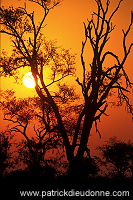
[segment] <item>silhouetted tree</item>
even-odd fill
[[[82,81],[77,77],[77,82],[81,87],[81,93],[83,97],[83,103],[79,105],[80,109],[75,126],[73,137],[69,137],[64,124],[62,114],[60,111],[60,107],[62,107],[62,94],[59,102],[57,102],[53,96],[53,92],[51,92],[49,86],[54,84],[68,76],[74,74],[74,65],[75,63],[74,56],[70,55],[69,50],[64,50],[58,53],[54,48],[47,46],[45,41],[42,37],[41,31],[46,17],[51,9],[59,3],[50,4],[51,1],[46,2],[42,0],[29,0],[38,4],[44,9],[44,14],[39,25],[35,23],[35,18],[34,13],[27,13],[26,6],[23,8],[12,8],[7,9],[1,8],[0,12],[2,28],[1,32],[9,35],[12,37],[12,41],[14,45],[14,54],[9,57],[4,56],[1,60],[2,64],[2,72],[6,75],[14,75],[17,69],[25,66],[29,66],[36,83],[35,89],[41,101],[48,104],[53,111],[57,124],[57,128],[62,138],[70,168],[69,173],[79,175],[82,168],[85,151],[88,157],[90,157],[88,146],[88,141],[93,123],[96,128],[96,132],[100,133],[97,126],[97,122],[101,117],[103,115],[107,115],[105,112],[109,104],[107,100],[110,95],[113,91],[117,92],[119,100],[118,105],[125,103],[130,113],[133,114],[133,110],[128,98],[127,94],[132,85],[125,70],[124,65],[131,50],[133,43],[127,47],[127,38],[133,23],[133,15],[131,12],[131,21],[126,31],[123,30],[123,49],[124,53],[121,59],[114,53],[111,51],[105,51],[105,48],[110,37],[110,33],[113,31],[115,26],[112,25],[112,19],[118,10],[122,1],[120,0],[117,7],[110,14],[109,9],[110,1],[107,0],[104,7],[101,0],[95,0],[98,10],[92,14],[92,18],[86,25],[84,22],[85,40],[82,44],[81,55],[81,61],[83,73]],[[84,56],[85,50],[87,45],[92,47],[92,62],[89,67],[86,63]],[[46,84],[45,79],[46,75],[44,71],[46,65],[49,65],[49,69],[51,69],[51,83]],[[109,56],[115,63],[111,66],[106,62]],[[69,94],[69,87],[65,93],[64,87],[62,87],[65,97],[69,99],[68,92]],[[38,76],[40,80],[40,84],[38,84]],[[50,52],[47,54],[44,52]]]
[[[106,167],[105,171],[106,170],[107,170],[108,176],[112,177],[116,176],[121,177],[133,177],[133,144],[131,141],[127,142],[124,142],[119,140],[115,137],[111,138],[106,142],[107,143],[100,146],[98,148],[99,151],[100,149],[100,153],[102,157],[100,160],[101,165]]]
[[[16,144],[18,148],[18,154],[19,152],[18,161],[19,164],[26,164],[30,172],[34,172],[42,174],[44,170],[44,166],[47,164],[52,164],[59,172],[58,166],[64,165],[61,159],[64,155],[64,150],[63,143],[57,128],[57,123],[52,110],[48,104],[41,101],[38,97],[26,98],[23,99],[15,97],[14,91],[11,90],[1,91],[1,97],[0,106],[3,111],[4,116],[4,120],[8,121],[8,128],[12,133],[16,133],[17,139],[19,135],[22,138],[20,142],[18,138]],[[73,113],[75,109],[78,110],[76,106],[67,107],[68,101],[62,93],[63,108],[61,109],[62,115],[64,118],[65,127],[69,137],[71,137],[73,133],[74,127],[74,122],[75,124]],[[57,157],[54,159],[53,157],[45,155],[48,151],[53,152],[53,155]],[[56,98],[58,98],[58,94],[56,92]],[[67,87],[66,86],[65,93],[66,94]],[[55,163],[55,159],[56,161],[56,166]],[[60,94],[61,96],[61,91]],[[69,113],[68,111],[69,108]]]
[[[9,131],[1,131],[0,136],[0,177],[4,176],[8,169],[9,170],[11,168],[13,163],[12,162],[12,155],[11,146],[13,145],[12,138],[13,140],[13,135],[11,135]]]
[[[23,99],[18,99],[14,96],[14,92],[8,90],[2,93],[1,93],[4,99],[4,100],[0,102],[1,108],[3,110],[4,116],[4,120],[8,121],[9,123],[8,128],[11,133],[21,134],[23,137],[20,143],[17,145],[19,148],[18,153],[19,151],[19,161],[21,161],[28,166],[28,170],[31,172],[41,173],[41,168],[43,168],[46,163],[45,155],[47,151],[53,149],[51,150],[57,149],[57,146],[62,144],[61,139],[58,134],[56,130],[56,126],[57,126],[51,109],[48,104],[43,104],[38,97],[27,98]],[[27,130],[30,129],[30,131]]]

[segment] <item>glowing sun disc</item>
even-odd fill
[[[30,88],[34,88],[35,86],[35,82],[31,72],[29,72],[25,74],[23,78],[23,82],[26,87]]]

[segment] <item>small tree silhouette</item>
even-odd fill
[[[14,96],[14,92],[10,91],[8,91],[1,93],[5,97],[4,101],[0,101],[1,108],[4,112],[4,120],[8,121],[9,123],[8,128],[11,133],[15,133],[20,134],[25,138],[18,144],[19,150],[19,160],[28,165],[28,168],[33,174],[34,172],[39,173],[41,170],[41,166],[44,166],[46,163],[44,156],[45,158],[46,151],[50,150],[51,149],[56,149],[58,145],[61,145],[61,141],[56,130],[56,125],[51,108],[47,105],[40,102],[39,98],[36,97],[23,99],[18,99]],[[28,129],[30,126],[32,133],[29,133]],[[8,141],[9,140],[5,140],[5,142]],[[5,146],[5,148],[8,147],[9,146]],[[5,143],[3,144],[7,144],[9,143]]]
[[[126,143],[119,140],[115,137],[111,138],[106,142],[107,143],[97,148],[99,149],[102,157],[102,161],[99,161],[103,164],[101,165],[105,165],[107,170],[111,177],[117,176],[120,177],[133,177],[133,143],[130,141]]]
[[[37,97],[28,98],[22,99],[21,98],[17,99],[14,95],[14,91],[8,90],[6,91],[1,91],[1,100],[0,105],[4,115],[4,120],[9,122],[8,128],[11,133],[16,133],[16,137],[19,133],[23,137],[21,141],[17,144],[19,156],[18,157],[18,163],[23,162],[27,166],[29,171],[33,174],[35,173],[42,174],[45,166],[49,163],[55,164],[53,158],[51,161],[50,156],[45,158],[47,151],[51,151],[58,158],[58,162],[56,162],[56,167],[61,164],[60,158],[63,158],[63,146],[62,139],[59,133],[57,125],[56,119],[52,110],[49,104],[43,102]],[[74,125],[73,110],[78,110],[78,108],[73,106],[69,107],[70,111],[68,114],[68,110],[66,104],[68,104],[68,99],[66,98],[66,94],[68,98],[67,87],[62,86],[65,88],[65,96],[62,92],[62,98],[60,93],[60,98],[56,92],[56,97],[59,102],[59,98],[63,103],[63,107],[61,110],[63,116],[64,114],[64,120],[65,126],[69,136],[71,137],[74,129]],[[73,95],[69,100],[74,98]]]
[[[13,139],[13,135],[11,135],[9,131],[2,131],[0,134],[0,177],[4,176],[6,174],[7,170],[9,170],[12,166],[13,162],[12,164],[12,156],[11,147],[13,144],[11,140]]]
[[[51,92],[49,86],[54,84],[68,76],[73,74],[75,70],[74,68],[75,60],[68,50],[63,50],[58,53],[55,48],[49,47],[43,38],[41,32],[45,20],[50,10],[58,4],[53,1],[35,0],[29,0],[38,4],[44,9],[44,14],[39,25],[35,23],[34,13],[27,13],[26,6],[23,8],[11,8],[7,9],[1,8],[0,12],[2,28],[1,32],[10,35],[13,39],[12,41],[14,46],[13,53],[10,57],[5,56],[1,58],[2,65],[2,72],[6,75],[13,75],[16,73],[17,69],[25,66],[29,66],[36,83],[36,87],[35,88],[38,95],[42,102],[49,105],[53,112],[57,123],[58,131],[62,138],[65,149],[68,162],[69,162],[70,174],[78,176],[82,167],[85,151],[89,154],[88,141],[93,123],[96,128],[96,132],[100,133],[97,126],[97,121],[100,120],[101,116],[106,115],[106,110],[109,104],[107,100],[110,95],[113,91],[117,92],[119,101],[117,105],[122,105],[125,103],[128,110],[133,115],[133,110],[127,94],[132,86],[132,84],[127,74],[124,66],[133,45],[132,42],[127,48],[127,37],[131,29],[133,22],[133,15],[131,12],[131,21],[126,31],[123,30],[123,56],[121,59],[114,53],[110,51],[104,51],[111,34],[115,27],[112,24],[112,19],[120,7],[122,0],[119,1],[117,6],[110,15],[109,11],[110,1],[107,0],[104,7],[101,0],[95,0],[98,10],[92,14],[92,18],[86,25],[84,22],[85,39],[82,44],[81,55],[81,61],[83,74],[82,81],[77,77],[77,82],[81,87],[81,92],[83,99],[83,104],[79,103],[80,111],[78,114],[77,121],[75,125],[73,137],[69,137],[64,123],[62,113],[59,111],[63,104],[62,99],[63,95],[60,95],[60,102],[55,101],[55,95],[53,98],[53,92]],[[84,55],[85,51],[87,45],[92,47],[92,62],[89,67],[87,66]],[[46,85],[45,78],[45,68],[48,64],[51,71],[51,82]],[[109,56],[115,63],[110,67],[106,62]],[[65,92],[64,87],[62,87],[65,97],[69,100],[69,87],[67,87],[67,93]],[[40,80],[40,86],[38,83],[38,76]],[[30,32],[30,35],[25,35]]]

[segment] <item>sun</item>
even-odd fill
[[[23,82],[26,87],[30,88],[34,88],[35,86],[35,82],[31,72],[29,72],[25,74],[23,78]]]

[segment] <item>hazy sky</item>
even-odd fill
[[[59,45],[69,49],[71,48],[73,52],[77,54],[77,62],[78,74],[80,71],[80,59],[81,45],[84,35],[83,22],[87,22],[87,18],[90,19],[92,12],[96,10],[95,4],[95,0],[63,0],[55,9],[51,11],[47,18],[46,23],[47,25],[44,30],[44,34],[46,35],[47,39],[56,39]],[[112,136],[117,136],[121,139],[133,139],[133,123],[130,115],[126,113],[124,108],[109,108],[108,113],[111,116],[107,117],[103,117],[99,126],[102,134],[102,139],[100,139],[93,129],[92,134],[90,138],[93,148],[107,139]],[[113,24],[116,24],[116,27],[108,44],[108,50],[112,50],[116,53],[121,57],[123,53],[121,49],[122,45],[122,28],[126,29],[127,26],[130,21],[130,13],[133,8],[133,0],[124,0],[121,5],[120,10],[116,14],[113,20]],[[32,96],[34,93],[34,89],[29,89],[22,85],[18,85],[13,82],[12,78],[1,78],[1,89],[10,89],[14,88],[16,90],[16,94],[21,97]],[[129,74],[129,77],[133,80],[133,49],[126,63],[126,68]],[[1,36],[1,49],[5,48],[4,49],[10,52],[10,41],[7,36]],[[35,10],[37,21],[43,13],[34,3],[27,4],[28,10]],[[23,1],[11,0],[2,0],[1,3],[4,6],[9,6],[13,5],[18,6],[23,5]],[[117,4],[118,0],[111,0],[111,11]],[[133,35],[133,27],[129,36],[128,44],[133,41],[131,36]]]

